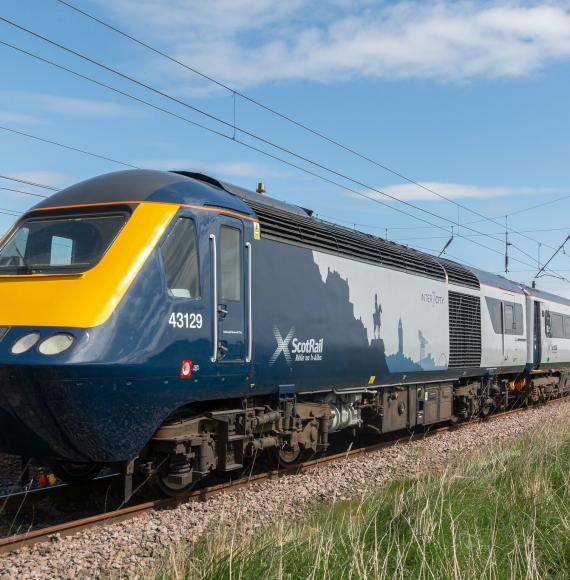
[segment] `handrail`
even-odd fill
[[[252,302],[252,246],[250,242],[246,242],[247,260],[247,311],[248,321],[247,338],[248,342],[247,349],[246,362],[249,363],[252,359],[253,337],[253,325]]]
[[[213,347],[211,359],[211,362],[217,362],[218,354],[218,296],[217,273],[217,262],[216,241],[216,237],[213,233],[209,235],[211,250],[211,273],[213,312]]]

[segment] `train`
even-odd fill
[[[56,192],[22,215],[0,241],[0,452],[34,458],[70,483],[86,482],[104,467],[118,468],[125,478],[125,495],[131,494],[133,477],[143,477],[169,496],[183,494],[208,474],[238,472],[262,452],[289,466],[309,455],[326,451],[331,433],[346,431],[351,437],[363,428],[379,434],[483,416],[515,404],[539,403],[570,393],[570,300],[315,217],[312,211],[199,173],[180,171],[130,170],[101,175]]]

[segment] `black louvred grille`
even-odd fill
[[[449,367],[479,367],[481,362],[481,310],[479,297],[449,291],[449,318],[450,348]]]
[[[445,271],[442,265],[434,258],[427,254],[369,235],[310,217],[305,217],[247,199],[247,203],[256,213],[261,226],[261,233],[263,237],[305,245],[315,249],[319,249],[340,255],[379,264],[386,267],[444,281]]]

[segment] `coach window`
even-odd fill
[[[221,300],[236,301],[241,301],[242,272],[241,255],[241,231],[233,227],[222,226],[220,233],[220,264],[221,286]]]
[[[551,338],[564,338],[563,315],[558,313],[551,313]]]
[[[175,297],[196,299],[200,297],[200,290],[196,229],[193,221],[188,218],[180,217],[177,221],[161,248],[161,255],[163,260],[166,283],[170,294]]]

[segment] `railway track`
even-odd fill
[[[446,425],[420,432],[409,433],[376,443],[348,449],[341,452],[309,460],[294,466],[267,471],[195,490],[181,497],[173,498],[163,498],[127,506],[114,510],[34,530],[0,539],[0,555],[15,551],[24,547],[47,541],[54,536],[62,537],[74,534],[95,526],[108,525],[136,517],[156,509],[170,509],[189,501],[202,501],[217,494],[249,485],[253,483],[314,469],[329,463],[360,455],[367,454],[403,443],[435,436],[485,421],[493,421],[512,414],[525,412],[526,408],[520,407],[499,413],[454,425]],[[0,497],[0,509],[5,509],[8,504],[21,507],[25,502],[36,502],[54,493],[65,493],[67,486],[62,485],[51,488],[42,489]],[[111,485],[116,476],[108,476],[97,481],[96,485]],[[550,401],[548,405],[554,404],[568,400],[568,396]]]

